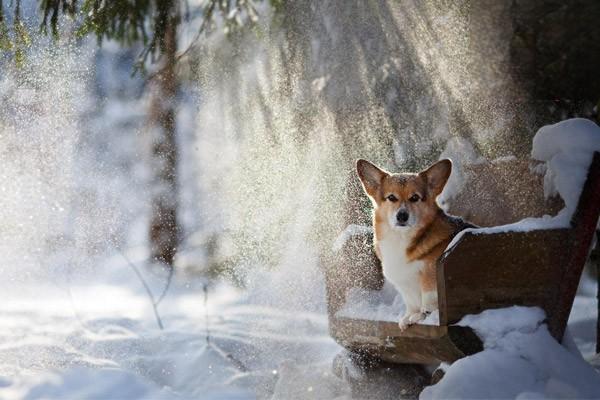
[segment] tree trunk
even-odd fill
[[[177,45],[177,31],[174,17],[170,17],[164,39],[163,65],[159,73],[155,75],[151,83],[152,96],[150,108],[150,121],[152,140],[152,156],[151,168],[154,175],[151,196],[150,244],[152,260],[164,263],[172,267],[179,241],[180,231],[178,219],[178,191],[177,172],[178,152],[176,138],[176,110],[178,86],[178,81],[175,69]]]

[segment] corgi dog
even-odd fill
[[[458,218],[448,215],[438,206],[436,199],[443,189],[451,173],[452,163],[447,159],[440,160],[420,173],[390,173],[361,158],[356,164],[357,172],[365,192],[373,203],[374,245],[376,254],[382,264],[384,277],[393,284],[401,295],[406,306],[406,311],[399,321],[399,328],[403,330],[425,318],[426,314],[436,310],[438,306],[436,274],[436,262],[454,236],[460,231],[468,227],[475,227]]]

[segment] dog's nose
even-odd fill
[[[405,210],[399,210],[397,214],[397,221],[400,223],[405,223],[408,221],[409,215],[407,211]]]

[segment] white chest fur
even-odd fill
[[[383,239],[378,240],[378,245],[380,253],[382,259],[383,273],[386,279],[392,283],[402,296],[407,307],[407,312],[415,312],[421,309],[420,272],[424,265],[424,261],[416,261],[408,262],[406,254],[406,250],[410,240],[410,232],[394,231],[388,231]]]

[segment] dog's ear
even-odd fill
[[[419,176],[423,177],[427,185],[429,193],[434,198],[438,196],[442,191],[450,176],[452,169],[452,162],[448,159],[442,159],[432,165],[427,169],[419,173]]]
[[[370,197],[374,198],[378,192],[380,188],[383,178],[389,174],[368,161],[362,159],[358,159],[356,165],[357,173],[360,179],[362,184],[365,191]]]

